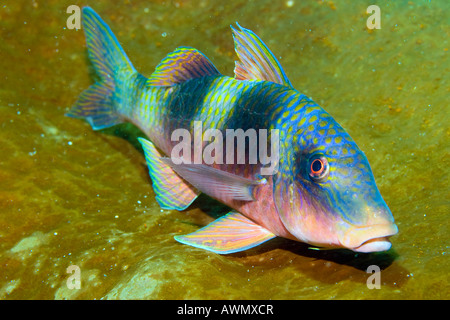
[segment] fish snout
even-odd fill
[[[367,226],[353,226],[346,230],[340,238],[341,245],[355,252],[364,252],[366,253],[371,252],[388,251],[391,247],[391,243],[388,238],[398,232],[397,226],[393,223],[376,224]]]

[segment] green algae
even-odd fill
[[[199,1],[139,1],[115,3],[100,1],[79,3],[91,5],[109,24],[138,70],[148,76],[164,56],[178,46],[193,46],[205,53],[224,74],[232,75],[235,57],[229,24],[236,22],[256,32],[276,54],[294,86],[317,101],[348,131],[368,157],[378,185],[399,226],[399,234],[392,238],[393,248],[388,253],[358,254],[344,250],[312,251],[307,245],[277,238],[261,246],[241,253],[221,256],[177,243],[172,237],[194,231],[226,211],[225,207],[202,195],[186,212],[161,210],[155,201],[143,156],[136,140],[140,133],[128,124],[102,132],[93,132],[87,123],[63,116],[78,96],[93,80],[85,49],[83,32],[66,29],[68,1],[22,1],[0,5],[0,60],[0,116],[0,299],[446,299],[450,298],[448,244],[449,182],[449,78],[448,49],[449,28],[447,16],[450,8],[447,1],[335,1]],[[381,8],[381,30],[368,30],[366,8],[375,3]],[[381,290],[367,288],[367,267],[374,264],[381,267]],[[81,288],[72,290],[67,287],[69,265],[78,265],[81,271]]]

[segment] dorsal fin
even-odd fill
[[[235,50],[240,60],[235,62],[235,78],[239,80],[246,80],[256,79],[269,81],[288,86],[292,88],[291,84],[280,64],[273,54],[258,36],[251,31],[242,27],[237,23],[236,23],[240,30],[238,30],[231,26],[235,45]]]
[[[181,83],[190,79],[213,75],[220,75],[220,73],[208,58],[199,51],[193,48],[187,47],[179,47],[165,57],[156,68],[155,71],[148,80],[146,84],[153,86],[170,86]]]

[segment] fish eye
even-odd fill
[[[327,159],[322,155],[314,155],[314,156],[310,158],[308,165],[308,173],[312,180],[318,182],[323,181],[328,177],[329,169],[329,165]]]

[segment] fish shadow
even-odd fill
[[[99,131],[102,133],[111,136],[118,137],[128,142],[132,145],[139,151],[144,154],[143,150],[138,138],[142,137],[147,139],[146,135],[137,127],[130,123],[122,123]],[[108,141],[111,146],[112,142]]]
[[[309,244],[277,237],[258,246],[243,251],[230,254],[224,256],[243,264],[249,268],[259,266],[265,270],[286,267],[292,267],[299,273],[326,283],[333,284],[346,280],[366,284],[371,274],[375,271],[381,271],[383,285],[395,288],[401,288],[409,279],[410,272],[396,262],[399,256],[394,248],[384,252],[360,253],[346,249],[318,250]],[[192,204],[191,208],[199,210],[216,219],[230,211],[228,207],[205,195],[200,195],[198,199]],[[204,220],[193,221],[200,228],[205,225]]]
[[[395,261],[398,256],[394,249],[385,252],[365,253],[359,253],[346,249],[323,249],[314,247],[308,244],[281,238],[276,238],[269,242],[268,242],[260,248],[259,252],[254,252],[259,254],[277,249],[288,251],[292,254],[316,260],[321,260],[333,262],[337,264],[350,266],[359,270],[366,271],[369,266],[374,265],[378,266],[382,270],[386,269]]]
[[[230,256],[248,266],[261,265],[260,261],[271,262],[263,267],[271,266],[272,264],[273,268],[288,267],[293,267],[296,271],[309,277],[328,284],[334,284],[344,281],[359,282],[357,283],[367,284],[369,278],[375,271],[379,271],[382,279],[382,285],[394,288],[400,288],[409,280],[410,272],[402,266],[396,261],[399,256],[395,249],[391,249],[385,252],[363,253],[359,253],[346,249],[320,250],[316,250],[307,244],[282,238],[275,238],[257,247],[245,251],[232,254]]]

